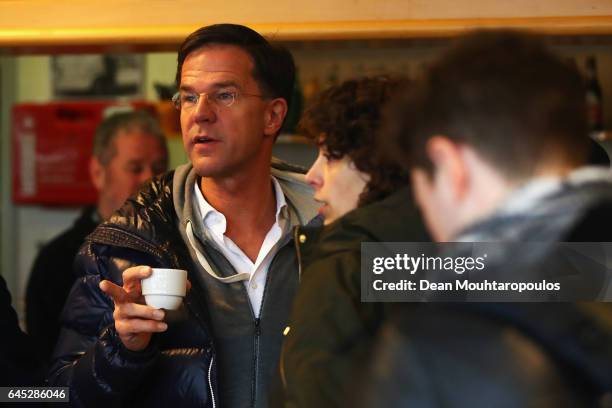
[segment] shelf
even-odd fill
[[[612,36],[612,16],[582,16],[580,17],[532,17],[510,18],[434,19],[411,20],[341,21],[273,23],[254,23],[248,25],[263,34],[278,41],[287,42],[322,41],[431,39],[452,37],[468,29],[505,27],[535,30],[554,36]],[[54,27],[11,28],[0,25],[0,49],[5,53],[51,53],[97,51],[174,51],[186,36],[200,26],[191,24],[175,25],[110,26],[106,25],[95,27]]]

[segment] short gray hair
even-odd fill
[[[157,119],[147,112],[143,110],[135,110],[133,111],[121,112],[113,114],[103,120],[96,130],[94,138],[92,155],[103,165],[107,165],[117,152],[113,143],[120,130],[133,131],[140,131],[154,137],[158,142],[167,155],[167,149],[166,138]]]

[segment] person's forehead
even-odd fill
[[[137,127],[130,127],[119,129],[116,133],[115,140],[124,143],[130,143],[128,142],[138,138],[153,139],[146,142],[149,143],[158,142],[157,138],[153,134],[149,132],[144,129]]]
[[[253,79],[252,73],[254,65],[252,60],[248,53],[239,47],[232,45],[213,44],[199,48],[191,52],[186,58],[183,64],[181,74],[181,86],[190,84],[197,81],[204,81],[211,82],[232,80],[237,81],[241,85]]]
[[[121,129],[117,132],[113,141],[115,150],[115,156],[125,156],[130,155],[148,154],[147,152],[149,147],[154,147],[162,149],[161,142],[153,135],[141,129],[136,128],[132,129]]]

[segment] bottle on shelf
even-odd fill
[[[305,82],[303,86],[303,96],[306,103],[310,102],[314,96],[320,92],[321,88],[317,75],[309,77],[311,78]]]
[[[591,132],[596,133],[604,131],[603,120],[603,99],[601,86],[597,74],[597,65],[595,57],[589,56],[586,61],[586,98],[589,124]]]
[[[329,69],[326,77],[326,81],[324,89],[326,89],[333,86],[338,85],[339,81],[339,68],[338,64],[333,64]]]

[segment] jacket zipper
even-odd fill
[[[253,385],[254,383],[252,394],[252,405],[254,408],[256,402],[258,382],[258,375],[259,345],[261,332],[260,323],[260,318],[255,318],[254,323],[254,346],[255,350],[254,357],[254,380]]]
[[[211,359],[208,371],[208,383],[211,396],[212,403],[212,407],[214,408],[216,407],[215,396],[212,383],[212,369],[214,361],[214,356],[211,356]]]
[[[259,312],[259,317],[255,317],[253,312],[254,322],[254,355],[253,360],[254,364],[253,371],[254,375],[252,395],[252,405],[254,408],[257,397],[258,375],[259,353],[259,349],[261,333],[261,317],[263,313],[263,309],[269,282],[270,278],[270,270],[272,269],[272,265],[278,253],[276,253],[269,266],[263,293],[262,298],[261,304]]]
[[[253,372],[254,374],[252,383],[251,398],[251,406],[254,406],[256,395],[257,375],[258,351],[259,339],[258,339],[258,334],[254,336],[254,346],[255,350],[253,357]],[[255,333],[259,333],[259,319],[255,317],[253,309],[251,304],[250,310],[256,326]],[[202,241],[199,236],[194,233],[193,235],[195,239],[199,245],[203,245]],[[247,289],[243,283],[241,282],[242,287],[246,297],[249,298]],[[207,269],[200,260],[200,266],[209,274],[214,277]],[[198,254],[198,249],[194,243],[190,242],[194,251]],[[186,219],[186,226],[192,221]],[[213,408],[215,407],[213,398]],[[211,385],[211,394],[212,392],[212,383]],[[262,305],[263,303],[263,297],[262,299]]]
[[[288,243],[288,242],[278,249],[270,263],[262,297],[259,313],[259,317],[254,318],[254,346],[255,350],[253,362],[254,360],[254,386],[252,392],[252,406],[254,407],[256,402],[258,378],[258,368],[259,346],[261,334],[261,318],[263,315],[266,297],[269,287],[271,276],[270,272],[273,268],[274,263],[277,258],[279,253],[283,250]]]

